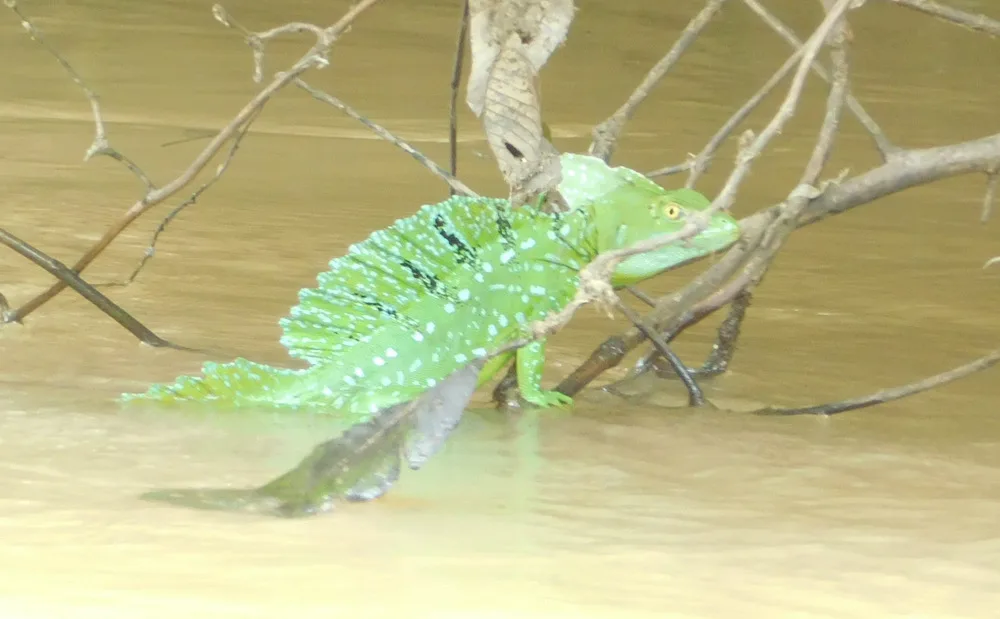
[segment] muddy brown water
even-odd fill
[[[408,474],[384,500],[301,522],[193,511],[140,502],[136,495],[157,486],[254,485],[286,470],[329,433],[324,420],[254,415],[209,416],[119,410],[115,395],[196,370],[207,356],[142,347],[93,308],[66,292],[20,327],[0,330],[0,611],[6,617],[798,617],[1000,617],[1000,379],[994,370],[911,399],[832,419],[772,419],[671,408],[679,398],[676,384],[646,385],[646,397],[626,403],[594,390],[579,396],[575,412],[510,418],[488,409],[472,411],[445,451],[420,473]],[[983,179],[970,176],[894,196],[796,234],[755,301],[733,370],[707,387],[710,398],[736,409],[762,403],[805,404],[859,394],[943,370],[994,348],[1000,340],[1000,271],[979,268],[1000,250],[996,225],[978,223]],[[169,228],[154,259],[135,285],[109,293],[167,339],[232,355],[280,363],[277,321],[330,258],[367,233],[444,196],[444,187],[410,159],[342,115],[291,89],[272,101],[225,178]],[[204,2],[124,3],[95,1],[23,5],[103,96],[112,140],[162,183],[178,172],[253,91],[250,55],[238,37],[215,24]],[[0,20],[0,164],[2,225],[69,263],[136,198],[140,185],[112,160],[80,161],[93,132],[85,99],[6,11]],[[854,18],[854,90],[897,143],[913,147],[973,138],[997,131],[997,42],[897,8],[874,3]],[[336,49],[331,68],[308,77],[443,161],[448,81],[458,2],[386,2],[364,16]],[[734,2],[636,116],[615,160],[638,169],[659,168],[698,150],[723,119],[781,63],[788,49]],[[560,149],[583,150],[590,126],[611,112],[671,43],[699,2],[595,2],[582,2],[571,36],[544,73],[544,105]],[[740,196],[738,214],[783,197],[801,171],[821,112],[825,89],[813,83],[798,117],[760,161]],[[293,19],[326,22],[340,15],[348,3],[311,0],[265,4],[238,0],[226,5],[242,23],[259,30]],[[565,373],[620,324],[588,311],[552,343],[550,379]],[[87,273],[93,281],[112,281],[131,271],[164,207],[126,233]],[[503,191],[477,127],[463,109],[462,178],[484,193]],[[0,290],[16,304],[48,285],[48,276],[9,252],[1,252]],[[864,132],[849,119],[830,167],[858,170],[877,162]],[[787,0],[772,6],[800,30],[815,22],[815,3]],[[267,70],[275,72],[304,48],[293,38],[270,45]],[[695,361],[711,345],[711,324],[679,343],[679,353]],[[694,273],[690,268],[648,285],[652,292],[669,290]],[[720,163],[702,187],[718,188],[726,167]],[[965,1],[962,7],[995,12],[992,3]]]

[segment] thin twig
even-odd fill
[[[975,31],[983,32],[992,36],[1000,36],[1000,21],[991,18],[984,15],[964,11],[929,0],[889,0],[889,2],[925,13]]]
[[[8,247],[42,268],[71,288],[127,330],[143,343],[156,347],[167,347],[182,350],[194,350],[170,342],[157,335],[123,309],[108,298],[59,261],[51,257],[0,227],[0,243]],[[5,298],[2,304],[2,323],[19,322],[6,305]]]
[[[802,56],[785,99],[770,122],[764,129],[737,158],[737,163],[719,194],[712,203],[712,207],[721,210],[728,210],[733,203],[739,186],[749,172],[751,162],[758,157],[770,140],[779,134],[794,114],[804,87],[807,75],[815,59],[829,35],[838,24],[841,18],[855,0],[839,0],[810,37],[803,47]]]
[[[633,286],[627,286],[626,289],[642,302],[651,307],[655,307],[656,303],[654,299],[650,296],[641,290]]]
[[[708,0],[704,8],[691,20],[669,52],[655,64],[626,102],[609,118],[593,129],[593,141],[588,150],[590,154],[606,161],[610,160],[624,126],[631,118],[637,108],[695,40],[704,28],[728,0]]]
[[[651,341],[658,351],[670,364],[676,374],[681,380],[688,392],[688,403],[690,407],[700,407],[706,405],[706,400],[702,390],[688,369],[655,330],[648,327],[640,316],[623,303],[619,302],[617,307],[632,323],[638,329]]]
[[[726,372],[732,360],[741,332],[742,323],[752,298],[752,293],[741,284],[734,287],[740,292],[729,302],[727,295],[715,295],[694,306],[682,315],[682,319],[675,328],[664,334],[664,340],[668,343],[689,327],[715,312],[728,302],[730,306],[730,310],[717,331],[716,340],[709,355],[700,368],[688,369],[692,377],[697,378],[718,376]],[[671,363],[670,368],[663,368],[659,362],[661,358],[659,351],[655,349],[638,362],[628,376],[622,382],[633,379],[650,371],[655,371],[661,377],[677,375]]]
[[[769,407],[753,411],[753,414],[782,416],[801,415],[832,415],[893,401],[941,386],[994,366],[1000,361],[1000,348],[971,362],[948,371],[902,386],[881,390],[867,396],[830,403],[799,408],[783,408]]]
[[[450,173],[453,178],[457,177],[457,169],[458,157],[457,153],[458,109],[458,98],[464,60],[466,39],[468,34],[469,16],[469,0],[463,0],[463,10],[457,39],[453,70],[450,86],[451,90],[450,97],[449,120],[449,139]],[[450,187],[450,194],[455,196],[455,189]]]
[[[259,108],[267,102],[272,96],[310,68],[326,65],[325,53],[360,13],[376,4],[380,0],[362,0],[356,4],[335,24],[323,30],[323,35],[289,70],[279,73],[268,85],[258,92],[212,140],[182,173],[167,184],[150,192],[134,203],[72,267],[73,271],[80,274],[123,231],[140,216],[156,205],[171,197],[190,183]],[[67,284],[61,280],[11,313],[14,319],[20,321],[65,289]]]
[[[453,192],[468,196],[477,196],[477,193],[418,150],[380,125],[368,119],[339,99],[306,83],[300,79],[295,79],[295,85],[309,93],[313,98],[339,109],[352,118],[362,123],[383,139],[397,146],[412,157],[435,175],[445,181]]]
[[[184,201],[176,207],[160,222],[139,262],[131,274],[123,282],[115,282],[110,285],[126,286],[134,282],[150,259],[155,255],[156,245],[160,236],[171,222],[186,208],[196,203],[203,193],[222,177],[233,160],[243,139],[258,116],[264,110],[261,106],[246,122],[231,142],[229,150],[223,162],[217,166],[214,175],[197,189]]]
[[[451,195],[460,194],[470,196],[479,195],[417,149],[388,130],[364,116],[336,97],[309,84],[300,78],[295,78],[294,84],[318,100],[334,107],[371,129],[376,135],[400,148],[449,185]],[[322,33],[322,29],[316,25],[304,23],[289,24],[260,33],[251,32],[222,10],[217,9],[214,16],[227,27],[235,29],[243,33],[254,54],[254,75],[256,80],[262,70],[264,55],[264,45],[268,40],[290,32],[312,32],[319,37]]]
[[[901,150],[891,142],[874,119],[868,113],[857,99],[849,94],[847,100],[847,107],[868,132],[884,161],[888,161],[889,158]],[[802,42],[791,29],[756,0],[743,0],[744,4],[754,12],[770,27],[795,49],[801,48]],[[832,79],[829,73],[818,61],[812,66],[812,70],[829,84]]]
[[[681,172],[691,170],[685,186],[689,188],[693,187],[699,178],[708,168],[710,162],[719,148],[731,134],[775,87],[788,75],[798,62],[802,51],[801,46],[761,87],[753,96],[726,121],[697,155],[689,158],[685,163],[652,171],[646,175],[650,177],[666,176]]]
[[[85,153],[83,161],[89,161],[93,156],[103,155],[118,161],[127,167],[145,186],[147,192],[155,191],[155,185],[146,173],[131,159],[110,145],[107,135],[99,97],[94,90],[89,87],[82,77],[73,67],[45,38],[40,31],[27,16],[20,11],[16,0],[4,0],[4,4],[13,11],[21,21],[21,25],[28,33],[31,38],[37,42],[56,59],[72,80],[83,92],[90,104],[95,125],[95,138]]]
[[[737,155],[737,163],[723,188],[712,203],[707,212],[729,208],[734,200],[738,187],[747,173],[753,160],[794,114],[810,67],[830,34],[840,23],[842,17],[856,0],[838,0],[804,46],[801,59],[785,99],[768,125]],[[602,254],[581,271],[581,285],[575,298],[561,311],[533,325],[534,337],[553,332],[566,322],[581,305],[596,300],[607,305],[610,285],[596,278],[603,274],[609,276],[616,266],[619,255],[630,255],[634,251],[646,251],[680,239],[693,225],[689,222],[680,233],[646,241],[624,250],[615,250]],[[794,206],[778,210],[777,220],[768,229],[766,235],[781,244],[781,235],[775,236],[776,226],[794,228],[800,211],[804,210],[816,193],[809,182],[804,182],[795,188],[791,195],[796,201]],[[809,181],[814,171],[817,176],[828,154],[829,145],[826,140],[832,140],[832,133],[825,139],[822,134],[802,180]],[[575,372],[557,388],[564,393],[582,387],[587,383],[579,380]],[[828,128],[830,108],[823,128]],[[600,358],[602,352],[599,348],[594,354]],[[595,363],[588,366],[592,368],[600,364]],[[730,255],[740,255],[731,250]],[[844,85],[841,93],[847,91]]]

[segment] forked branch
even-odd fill
[[[748,173],[753,161],[781,130],[794,114],[809,68],[830,34],[844,14],[856,0],[838,0],[803,48],[802,57],[785,99],[777,112],[762,132],[751,140],[737,156],[737,161],[723,188],[701,216],[691,216],[679,232],[644,240],[629,247],[605,252],[581,270],[579,288],[573,300],[560,311],[530,325],[530,335],[498,349],[490,356],[495,356],[556,332],[568,323],[577,310],[584,305],[595,302],[608,310],[620,303],[610,283],[610,278],[618,264],[632,256],[648,252],[692,237],[705,228],[712,214],[729,208],[734,201],[740,184]]]
[[[277,74],[270,83],[257,93],[211,141],[182,173],[163,186],[149,191],[132,205],[72,267],[73,272],[80,273],[88,266],[126,229],[139,217],[153,207],[170,198],[191,183],[204,168],[220,151],[269,100],[275,94],[309,69],[327,65],[326,56],[331,46],[349,26],[357,16],[378,2],[378,0],[362,0],[349,9],[338,22],[322,30],[316,43],[286,71]],[[61,280],[17,309],[7,314],[6,322],[20,321],[65,289],[68,284]],[[216,16],[225,15],[225,11],[217,4],[215,10]],[[6,6],[17,9],[15,0],[5,0]],[[31,23],[22,13],[17,14],[24,23]],[[63,59],[64,66],[70,64]]]
[[[993,36],[1000,36],[1000,21],[991,18],[984,15],[964,11],[929,0],[887,0],[898,5],[910,8],[969,29],[989,34]]]
[[[90,104],[95,127],[95,138],[85,153],[83,160],[87,161],[96,156],[101,155],[109,157],[118,161],[127,167],[145,186],[147,192],[155,191],[155,185],[146,173],[131,159],[116,149],[112,147],[108,139],[99,96],[65,58],[49,43],[42,33],[20,9],[16,0],[4,0],[4,4],[20,19],[22,27],[26,30],[31,38],[39,43],[60,65],[64,69],[71,79],[83,92]]]
[[[593,129],[593,141],[589,148],[589,153],[608,162],[614,152],[618,140],[625,125],[633,116],[637,108],[649,95],[653,89],[677,62],[728,0],[708,0],[705,6],[689,23],[668,53],[654,66],[624,104],[609,118]]]

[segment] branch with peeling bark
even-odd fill
[[[1000,163],[1000,133],[988,137],[957,144],[923,149],[905,150],[892,160],[868,171],[827,186],[822,194],[810,199],[795,225],[799,228],[813,224],[895,193],[955,176],[987,172]],[[781,213],[783,205],[776,205],[740,220],[743,238],[719,260],[679,291],[658,299],[655,307],[646,318],[647,323],[665,333],[694,324],[704,316],[704,309],[717,310],[736,297],[741,288],[737,286],[720,287],[742,267],[753,253],[757,251],[764,233]],[[610,338],[592,352],[588,359],[561,382],[557,389],[568,395],[574,395],[598,378],[604,372],[617,366],[646,339],[637,329],[631,329]]]
[[[937,148],[903,150],[893,144],[850,92],[847,74],[845,29],[840,29],[832,42],[832,74],[818,63],[808,64],[813,71],[832,84],[825,118],[815,149],[799,186],[803,190],[815,185],[831,147],[841,109],[845,105],[868,131],[885,164],[853,177],[825,183],[822,191],[793,192],[786,201],[745,218],[741,223],[744,238],[718,262],[706,270],[681,291],[658,299],[645,321],[664,334],[654,351],[641,362],[639,372],[658,367],[656,358],[666,354],[663,347],[685,329],[737,299],[712,354],[727,365],[748,300],[791,231],[905,189],[961,174],[986,173],[989,180],[983,204],[982,220],[988,219],[994,198],[1000,150],[1000,135]],[[683,164],[654,171],[650,175],[662,175],[691,170],[687,186],[693,186],[719,147],[796,64],[802,69],[803,46],[795,35],[756,0],[743,1],[795,48],[795,52],[765,85],[727,121],[699,154]],[[573,396],[607,370],[619,364],[629,352],[648,339],[645,327],[634,321],[637,326],[607,340],[556,389]],[[895,3],[917,8],[962,25],[989,32],[995,23],[987,17],[974,16],[920,0],[901,0]],[[886,401],[892,398],[883,393],[865,398],[809,408],[807,412],[839,412]],[[986,357],[946,375],[963,376],[994,364]],[[900,397],[921,391],[924,381],[892,392]],[[829,16],[844,5],[827,0],[821,0]],[[607,298],[607,291],[591,285],[596,298]],[[545,324],[538,331],[550,334],[556,327]],[[705,12],[716,4],[707,2]],[[552,317],[558,324],[565,317]],[[637,92],[647,87],[646,79]]]

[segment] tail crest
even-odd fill
[[[293,407],[297,404],[287,399],[286,388],[294,383],[306,370],[276,368],[239,358],[229,363],[205,362],[200,376],[182,376],[173,383],[153,385],[144,393],[123,394],[120,399],[125,402],[136,401],[152,401],[164,403],[191,402],[220,403],[237,408],[244,407]]]

